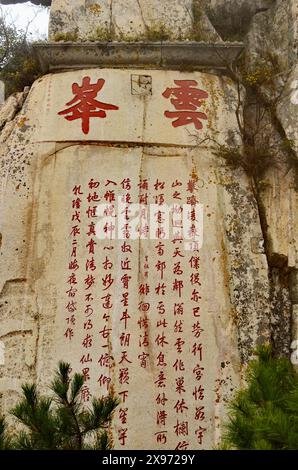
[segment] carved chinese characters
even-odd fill
[[[220,106],[225,106],[223,101],[224,91],[218,77],[200,73],[149,71],[123,70],[93,69],[64,73],[62,80],[60,74],[46,77],[45,96],[41,97],[44,106],[36,116],[40,131],[33,136],[36,141],[54,141],[58,142],[77,141],[126,142],[149,144],[156,143],[168,145],[196,146],[197,139],[216,138],[220,141],[225,139],[218,131],[225,122],[224,114],[219,113]],[[231,113],[230,118],[236,125],[236,118]]]
[[[28,101],[26,118],[35,139],[47,142],[34,144],[44,152],[37,160],[41,172],[35,184],[38,214],[34,215],[37,226],[33,248],[37,261],[35,288],[39,295],[38,304],[43,306],[39,344],[41,381],[47,380],[46,370],[52,370],[60,359],[71,363],[73,370],[84,375],[84,384],[81,398],[87,408],[94,396],[113,392],[120,400],[111,429],[116,449],[150,448],[155,449],[203,449],[212,447],[222,411],[222,390],[231,389],[232,365],[230,346],[233,330],[225,278],[220,267],[224,238],[215,213],[222,210],[222,198],[217,191],[218,186],[208,136],[214,131],[219,140],[226,138],[227,109],[234,104],[223,99],[224,91],[218,77],[199,73],[155,71],[90,69],[53,74],[42,79],[42,86],[34,86]],[[31,110],[31,102],[40,104],[40,114]],[[233,112],[229,111],[229,122],[233,128]],[[198,140],[204,141],[204,146],[196,147]]]
[[[188,449],[194,440],[199,447],[203,445],[206,428],[204,368],[204,329],[201,323],[201,298],[200,253],[195,241],[190,251],[183,237],[183,212],[188,206],[189,230],[187,235],[191,240],[196,230],[197,180],[191,177],[182,179],[142,178],[137,181],[126,176],[120,180],[112,175],[100,179],[97,174],[92,175],[86,184],[76,180],[69,196],[68,238],[69,242],[68,271],[65,288],[65,325],[63,333],[66,350],[75,347],[73,360],[85,378],[81,398],[87,405],[96,391],[117,393],[121,401],[117,414],[117,443],[120,448],[127,448],[131,443],[131,423],[134,413],[131,402],[136,399],[133,383],[137,375],[150,373],[148,384],[152,390],[150,406],[152,423],[151,437],[152,445],[166,449],[169,445],[181,450]],[[138,247],[141,241],[143,248],[141,254]],[[138,218],[136,225],[136,208],[138,204]],[[136,256],[139,268],[135,269]]]
[[[173,80],[177,88],[168,88],[163,92],[162,97],[169,98],[176,111],[165,111],[163,116],[175,120],[171,123],[174,128],[191,124],[198,130],[203,129],[202,120],[208,119],[206,114],[197,110],[202,106],[203,100],[206,100],[209,96],[207,92],[198,88],[198,82],[194,80]],[[81,87],[76,83],[72,83],[72,91],[75,97],[65,105],[69,107],[57,113],[58,115],[65,116],[65,119],[69,121],[80,119],[82,120],[82,132],[87,135],[89,134],[91,118],[107,118],[106,110],[119,110],[118,106],[100,102],[95,98],[106,83],[104,79],[98,79],[97,83],[91,84],[89,76],[83,78]]]
[[[198,111],[198,110],[202,105],[203,100],[207,99],[209,95],[206,91],[198,89],[198,82],[194,80],[174,80],[176,88],[167,88],[163,95],[165,98],[169,98],[176,111],[165,111],[164,115],[168,118],[175,120],[172,123],[173,127],[185,126],[186,125],[193,124],[197,130],[201,130],[203,126],[202,121],[208,119],[206,114]]]
[[[82,120],[82,130],[84,134],[88,134],[90,127],[90,118],[107,118],[106,110],[115,110],[119,109],[117,106],[100,102],[95,99],[97,95],[105,84],[105,80],[101,79],[98,79],[97,83],[91,84],[90,81],[90,77],[84,77],[80,87],[76,82],[72,86],[73,95],[74,93],[75,97],[65,105],[69,107],[57,114],[64,116],[69,121],[80,119]]]

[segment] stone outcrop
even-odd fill
[[[273,299],[274,304],[272,320],[274,326],[272,334],[284,354],[288,351],[292,339],[296,339],[297,335],[295,313],[295,301],[290,308],[290,299],[292,295],[289,279],[297,268],[297,169],[298,165],[297,148],[297,126],[298,110],[295,95],[297,88],[297,24],[298,2],[294,0],[285,2],[277,0],[266,10],[255,15],[246,38],[245,61],[245,69],[252,77],[256,72],[268,74],[258,85],[255,96],[250,101],[259,100],[259,110],[266,115],[259,127],[264,126],[259,133],[259,139],[268,142],[273,151],[275,161],[270,169],[264,174],[264,185],[260,193],[260,203],[263,207],[263,213],[267,242],[267,254],[272,271]],[[293,308],[293,330],[291,336],[290,317]],[[276,294],[280,299],[284,298],[284,302],[275,302]],[[284,340],[284,345],[280,346],[282,342],[281,336]]]
[[[223,38],[231,40],[233,38],[238,40],[244,37],[248,31],[252,20],[257,13],[267,10],[274,2],[274,0],[211,0],[205,3],[205,9],[213,25],[217,31]]]
[[[124,396],[113,427],[116,448],[172,448],[184,445],[194,449],[211,448],[219,441],[226,412],[226,402],[242,380],[242,371],[258,343],[272,341],[276,354],[290,355],[292,342],[298,336],[297,263],[297,108],[298,104],[297,49],[297,1],[222,1],[200,2],[187,0],[155,1],[106,1],[54,0],[51,7],[50,44],[42,49],[44,63],[52,61],[46,48],[59,43],[60,61],[28,91],[9,98],[0,109],[1,198],[0,349],[5,354],[0,366],[0,406],[5,412],[16,401],[22,382],[34,379],[44,390],[59,359],[69,360],[75,370],[84,371],[86,382],[84,400],[90,394],[106,393],[109,388]],[[178,241],[165,240],[163,249],[158,252],[156,240],[132,240],[130,254],[122,239],[102,240],[94,237],[93,254],[89,237],[97,215],[93,210],[98,198],[129,197],[135,204],[148,198],[150,204],[164,199],[168,202],[196,200],[204,206],[204,238],[202,247],[194,252],[200,257],[196,270],[187,250],[174,256]],[[152,60],[157,44],[169,41],[188,51],[188,67]],[[83,87],[95,107],[104,105],[100,115],[84,116],[81,108],[69,111]],[[219,46],[229,51],[242,45],[224,42],[244,39],[244,52],[237,67],[232,60],[223,61]],[[209,62],[190,57],[190,51],[212,47],[220,57]],[[174,99],[193,95],[195,87],[201,97],[187,110]],[[94,274],[97,285],[86,306],[86,287]],[[182,437],[176,431],[177,419],[188,423],[189,431]],[[75,59],[98,48],[101,56],[86,57],[85,67]],[[178,415],[174,408],[182,397],[186,406]],[[147,69],[140,60],[152,58]],[[67,296],[70,292],[75,297],[76,305]],[[106,54],[110,65],[99,58]],[[70,60],[67,50],[77,53]],[[95,104],[94,86],[99,94]],[[163,392],[168,400],[161,404]],[[144,427],[140,434],[140,417]]]
[[[87,3],[81,0],[56,0],[52,3],[49,33],[50,39],[55,40],[81,40],[102,41],[113,40],[131,41],[146,38],[152,41],[167,40],[179,40],[191,39],[199,41],[217,42],[220,38],[210,22],[200,2],[195,3],[191,0],[172,0],[167,3],[156,0],[140,0],[133,2],[126,0],[115,1],[111,0],[95,0]]]
[[[6,100],[2,106],[0,104],[0,125],[1,135],[0,142],[4,143],[8,137],[15,124],[14,122],[14,118],[19,111],[21,110],[25,100],[29,92],[29,87],[26,87],[23,92],[17,93],[11,96]]]

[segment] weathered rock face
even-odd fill
[[[294,2],[288,2],[281,47],[284,59],[282,76],[255,88],[240,86],[220,68],[201,71],[161,70],[158,64],[148,69],[127,66],[116,69],[97,66],[48,74],[34,84],[29,93],[10,98],[0,109],[1,199],[0,350],[0,407],[5,412],[16,401],[22,382],[34,380],[45,390],[59,359],[69,361],[74,369],[83,373],[86,380],[82,399],[88,404],[91,395],[113,390],[122,399],[113,426],[116,448],[137,449],[210,449],[219,441],[226,411],[225,403],[241,381],[241,371],[257,344],[272,339],[278,353],[289,354],[291,339],[295,339],[297,300],[297,223],[295,219],[297,198],[294,167],[288,167],[288,157],[295,158],[296,120],[296,103],[291,92],[296,68],[292,52],[295,42]],[[51,38],[74,33],[84,41],[97,26],[108,31],[110,40],[151,34],[167,26],[175,39],[185,39],[194,31],[192,2],[174,0],[171,8],[147,2],[72,2],[55,0],[52,5]],[[251,136],[256,130],[260,110],[255,100],[263,106],[281,90],[274,112],[266,110],[255,140],[278,149],[275,156],[278,164],[267,167],[259,180],[240,165],[231,167],[214,148],[242,148],[241,135]],[[252,20],[245,56],[247,74],[254,77],[254,63],[269,62],[259,44],[266,33],[272,48],[276,47],[278,28],[267,29],[266,23],[283,18],[281,2],[239,2],[239,14],[248,7]],[[180,204],[199,205],[197,214],[193,212],[181,220]],[[212,18],[224,7],[222,2],[211,2]],[[167,238],[167,207],[173,205],[169,223],[171,236]],[[210,27],[209,31],[218,43],[218,34]],[[189,238],[194,225],[197,239]],[[257,8],[271,8],[255,15]],[[245,102],[244,115],[237,113]],[[198,235],[203,232],[202,246]]]
[[[256,13],[267,10],[274,2],[274,0],[211,0],[205,4],[206,11],[208,16],[216,30],[223,38],[231,40],[241,40],[249,30],[251,21]]]
[[[293,289],[289,289],[289,279],[297,268],[297,122],[298,112],[296,96],[297,84],[297,23],[298,1],[290,0],[286,2],[278,1],[274,2],[268,10],[255,15],[246,39],[245,66],[248,74],[252,76],[256,73],[267,74],[267,78],[259,83],[257,91],[257,99],[261,104],[259,108],[264,115],[262,131],[258,133],[260,138],[268,142],[269,147],[274,148],[275,160],[274,166],[265,173],[263,187],[260,193],[260,200],[263,207],[263,214],[266,227],[267,247],[267,253],[272,269],[272,296],[273,302],[272,321],[273,325],[279,323],[279,327],[273,329],[273,337],[280,351],[287,352],[291,341],[290,324],[291,310],[289,300]],[[292,339],[296,339],[297,335],[295,312],[293,314],[293,326]],[[286,315],[286,321],[280,322],[280,316]],[[292,309],[295,311],[296,300]],[[285,299],[280,303],[281,298]]]

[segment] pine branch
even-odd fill
[[[81,432],[85,435],[91,432],[99,431],[108,426],[112,419],[115,408],[120,404],[118,399],[111,396],[107,396],[100,399],[93,399],[92,404],[92,409],[83,413],[80,417],[80,422],[81,420],[83,431]]]
[[[57,396],[58,402],[65,408],[63,412],[61,411],[60,416],[67,420],[71,417],[75,431],[74,438],[78,450],[82,449],[83,443],[83,436],[77,416],[79,409],[79,404],[76,402],[84,382],[83,376],[80,374],[75,374],[74,378],[70,381],[70,372],[71,368],[69,363],[60,362],[56,373],[56,377],[52,384],[52,389]],[[68,396],[69,387],[71,389],[70,398]]]
[[[259,450],[298,449],[298,376],[289,360],[285,358],[278,359],[274,358],[270,347],[262,346],[257,351],[258,359],[250,362],[247,369],[247,385],[246,389],[239,391],[229,405],[229,420],[225,427],[225,432],[222,447],[235,448],[241,450],[252,449]]]
[[[94,399],[90,410],[84,409],[80,397],[80,393],[85,380],[81,374],[74,374],[73,378],[70,377],[71,368],[69,364],[60,362],[51,385],[51,390],[55,393],[53,398],[44,397],[39,394],[35,385],[26,384],[22,386],[23,397],[19,403],[10,411],[28,430],[20,432],[13,444],[14,448],[26,450],[30,449],[49,450],[59,449],[66,450],[78,450],[90,448],[106,450],[112,447],[107,429],[112,419],[114,410],[118,404],[118,399],[111,396]],[[8,446],[9,442],[6,438],[4,420],[0,418],[0,449]]]
[[[4,417],[0,416],[0,450],[8,450],[12,448],[12,441],[8,436],[6,430],[7,432],[7,428],[6,423]]]

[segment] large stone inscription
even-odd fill
[[[84,141],[123,142],[192,146],[197,146],[198,142],[210,137],[216,138],[219,142],[224,142],[229,130],[237,126],[234,110],[237,105],[234,85],[211,74],[182,72],[91,69],[47,76],[44,80],[43,94],[40,98],[43,104],[36,119],[38,123],[38,131],[34,137],[35,141]],[[229,115],[229,124],[227,128],[227,115]]]
[[[119,396],[121,402],[116,412],[112,430],[116,449],[209,449],[219,440],[221,423],[225,413],[225,400],[239,382],[239,368],[242,343],[253,345],[264,325],[257,314],[267,306],[267,268],[264,254],[250,249],[262,237],[258,216],[247,179],[240,170],[231,172],[212,153],[213,144],[237,137],[235,111],[238,95],[230,81],[211,74],[157,71],[89,69],[45,76],[34,85],[22,111],[17,117],[2,160],[2,198],[8,202],[2,209],[3,259],[7,270],[1,272],[3,319],[11,315],[8,305],[26,290],[25,302],[15,310],[16,321],[2,329],[1,340],[7,358],[1,368],[0,387],[4,392],[1,401],[4,410],[9,408],[23,381],[36,380],[45,389],[59,360],[69,361],[74,370],[84,373],[85,383],[81,398],[87,406],[92,397],[110,392]],[[17,237],[10,213],[19,214],[21,222]],[[24,338],[24,347],[17,349],[18,340],[20,333]],[[243,314],[239,288],[245,298],[245,310]],[[18,172],[19,164],[25,165],[21,181]],[[242,225],[240,215],[245,215]]]
[[[45,277],[55,288],[58,305],[55,323],[55,358],[70,361],[74,369],[83,373],[86,381],[82,396],[87,406],[92,396],[113,391],[120,397],[121,403],[117,411],[114,426],[115,448],[143,448],[162,449],[211,448],[217,423],[222,410],[222,387],[233,387],[235,358],[229,350],[234,343],[232,322],[226,318],[220,302],[224,295],[224,278],[216,273],[220,262],[220,247],[214,237],[208,237],[209,230],[216,231],[215,206],[211,198],[207,167],[203,165],[199,172],[195,155],[184,153],[165,156],[143,153],[141,148],[127,149],[103,148],[96,146],[74,146],[58,152],[59,171],[55,171],[55,164],[52,160],[45,170],[42,181],[50,180],[52,189],[51,208],[54,246]],[[202,247],[190,241],[181,240],[181,223],[176,208],[196,202],[204,204],[209,200],[206,216],[206,224]],[[162,228],[165,224],[154,224],[155,219],[162,221],[166,216],[166,205],[175,207],[169,213],[169,239]],[[140,213],[134,209],[121,208],[118,198],[131,204],[141,204]],[[145,213],[151,204],[155,207],[148,228]],[[105,219],[94,208],[102,205],[107,210]],[[139,231],[141,239],[133,239],[134,230]],[[107,239],[97,238],[101,228]],[[171,165],[175,165],[175,174],[168,173]],[[201,230],[201,219],[196,229]]]

